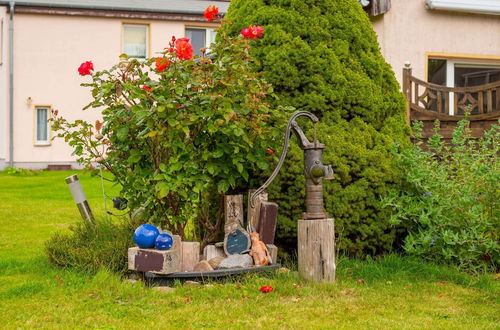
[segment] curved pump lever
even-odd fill
[[[305,111],[298,111],[293,114],[288,121],[285,133],[284,142],[284,146],[278,163],[276,167],[271,175],[264,184],[260,187],[251,195],[250,200],[250,204],[253,209],[255,206],[255,200],[257,196],[264,192],[266,188],[270,185],[277,175],[281,168],[283,164],[286,157],[289,145],[291,134],[292,127],[296,132],[299,138],[300,144],[301,142],[301,147],[310,143],[307,139],[302,131],[299,127],[295,120],[301,116],[308,117],[313,123],[317,123],[319,120],[315,115],[309,112]],[[314,137],[315,141],[316,143],[316,137]]]

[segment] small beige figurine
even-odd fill
[[[266,245],[260,240],[260,234],[255,232],[250,233],[251,245],[251,249],[249,253],[253,258],[255,266],[264,266],[268,264],[272,263],[270,255]]]

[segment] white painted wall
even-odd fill
[[[8,148],[8,122],[7,118],[8,114],[8,45],[8,17],[6,7],[0,5],[0,170],[2,170],[5,165],[5,159],[7,158]],[[3,21],[3,29],[1,26]]]
[[[406,61],[410,61],[413,69],[413,75],[423,79],[426,78],[427,60],[426,53],[441,53],[460,54],[473,57],[480,55],[489,56],[496,56],[500,62],[500,16],[494,15],[483,15],[431,10],[425,9],[425,0],[392,0],[392,7],[390,11],[381,17],[373,18],[373,27],[378,36],[382,53],[386,60],[392,67],[398,80],[402,82],[402,70]]]
[[[35,105],[50,105],[68,120],[82,119],[94,122],[99,116],[98,111],[91,109],[84,111],[80,110],[91,100],[90,90],[79,85],[92,79],[88,76],[79,76],[77,69],[82,62],[89,60],[93,62],[96,70],[108,69],[119,61],[118,57],[121,53],[121,41],[122,25],[126,20],[109,18],[33,15],[34,14],[15,14],[15,61],[14,65],[15,83],[14,102],[15,112],[15,143],[14,162],[19,166],[34,168],[43,168],[49,163],[61,163],[68,164],[75,159],[71,155],[72,149],[61,139],[54,140],[50,146],[35,146]],[[184,22],[149,21],[151,22],[132,21],[136,23],[150,23],[150,56],[154,56],[167,46],[172,36],[184,37]],[[32,101],[31,105],[27,103],[29,97]]]

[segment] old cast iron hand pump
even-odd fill
[[[306,177],[306,211],[303,215],[303,220],[327,219],[328,215],[324,210],[322,179],[333,180],[333,170],[331,165],[323,165],[322,154],[325,145],[319,142],[316,137],[316,128],[315,124],[318,122],[318,118],[312,113],[304,111],[299,111],[292,115],[287,124],[284,141],[284,146],[277,166],[266,182],[252,194],[250,202],[252,208],[258,195],[264,192],[271,182],[275,179],[285,160],[288,149],[291,136],[291,129],[297,135],[300,148],[304,151],[304,173]],[[309,141],[295,120],[302,116],[309,118],[314,123],[314,138],[313,143]]]

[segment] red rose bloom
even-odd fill
[[[148,86],[144,85],[142,88],[144,90],[148,92],[149,94],[151,92],[151,88]]]
[[[256,39],[262,37],[262,35],[264,31],[262,27],[260,26],[258,26],[250,25],[248,28],[242,29],[241,33],[245,38],[250,39]]]
[[[164,57],[162,58],[157,58],[156,61],[156,68],[159,72],[163,72],[167,66],[168,66],[170,62],[168,58]]]
[[[272,292],[274,290],[272,286],[262,286],[259,290],[260,292],[267,293]]]
[[[212,5],[209,5],[204,12],[204,17],[210,22],[216,17],[218,13],[218,9],[216,6]]]
[[[81,76],[90,75],[92,70],[94,70],[93,64],[91,61],[87,61],[83,63],[82,63],[78,69],[78,71]]]
[[[170,53],[173,53],[174,52],[174,48],[170,47],[169,50]]]
[[[193,56],[193,48],[191,44],[189,43],[189,39],[187,38],[180,38],[175,41],[176,53],[177,57],[180,59],[188,60],[192,58]]]

